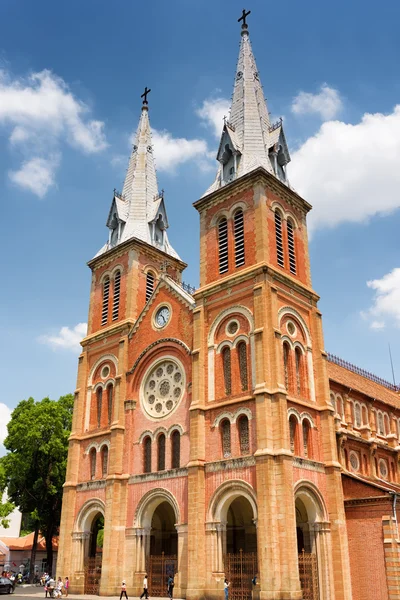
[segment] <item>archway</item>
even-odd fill
[[[84,591],[85,594],[99,594],[102,568],[104,530],[104,517],[101,512],[97,512],[93,517],[90,527],[90,532],[88,536],[88,542],[86,546],[86,553],[84,565],[85,576]]]
[[[178,537],[175,525],[175,515],[172,506],[166,501],[160,503],[154,511],[151,523],[150,551],[150,555],[159,556],[163,554],[168,555],[177,555]]]
[[[226,534],[226,554],[235,554],[239,552],[249,553],[257,551],[257,538],[256,527],[254,522],[253,511],[249,501],[243,497],[238,497],[233,500],[228,509],[227,515]]]

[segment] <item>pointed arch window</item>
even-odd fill
[[[230,395],[232,390],[231,381],[231,351],[229,347],[225,346],[222,351],[223,371],[224,375],[225,393],[226,395]]]
[[[101,451],[102,473],[102,477],[104,478],[107,476],[108,472],[108,457],[109,451],[107,446],[103,446],[103,447]]]
[[[96,451],[93,447],[90,452],[90,477],[91,479],[95,479],[96,475]]]
[[[250,451],[249,428],[249,421],[247,415],[242,415],[239,419],[238,424],[239,436],[240,450],[241,454],[248,454]]]
[[[298,421],[295,415],[292,414],[289,419],[289,423],[290,445],[290,450],[296,455],[298,455],[298,445],[297,441],[298,437]]]
[[[102,326],[106,324],[107,324],[108,318],[109,299],[110,291],[110,280],[108,276],[104,281],[103,286],[102,312],[101,323]]]
[[[292,221],[289,219],[287,222],[287,241],[288,245],[289,265],[290,271],[292,274],[296,274],[296,259],[295,246],[294,227]]]
[[[227,220],[224,216],[219,222],[218,227],[218,241],[219,263],[219,273],[222,274],[228,271],[228,265],[229,267],[228,258],[228,227]]]
[[[148,435],[144,440],[143,445],[143,467],[144,473],[150,473],[151,471],[151,462],[152,444],[151,439]]]
[[[102,405],[102,399],[103,391],[101,387],[100,386],[97,390],[96,394],[97,406],[97,426],[99,429],[101,425]]]
[[[296,377],[296,385],[297,395],[300,396],[302,392],[302,366],[303,356],[301,351],[300,348],[296,347],[295,351],[295,355]]]
[[[108,425],[110,425],[112,421],[113,401],[113,385],[109,384],[107,388],[108,411]]]
[[[279,210],[275,210],[275,228],[276,244],[277,262],[279,266],[284,267],[284,254],[283,248],[282,225],[282,218],[281,214]]]
[[[179,431],[176,430],[172,432],[171,439],[172,462],[172,468],[175,469],[180,467],[180,436],[181,438]]]
[[[384,422],[383,415],[380,411],[378,414],[378,434],[383,436],[385,435]]]
[[[245,341],[241,341],[237,346],[237,350],[239,363],[239,367],[241,386],[242,391],[246,391],[248,388],[248,376],[247,353],[247,345]]]
[[[154,274],[150,271],[146,273],[146,292],[145,299],[146,297],[146,302],[148,302],[153,293],[154,290],[155,278]]]
[[[234,238],[235,260],[235,267],[241,266],[245,264],[245,253],[244,230],[244,215],[242,209],[238,209],[234,215]]]
[[[308,419],[304,419],[302,424],[303,440],[303,444],[304,456],[310,458],[311,458],[311,430],[310,423]]]
[[[359,428],[360,426],[361,428],[362,422],[361,408],[360,404],[356,403],[354,407],[355,423],[355,427]]]
[[[165,450],[166,446],[165,441],[166,441],[165,436],[162,432],[158,437],[158,453],[157,470],[160,471],[165,470]]]
[[[231,425],[229,419],[224,419],[221,424],[222,447],[223,457],[227,458],[231,456]]]
[[[285,342],[283,344],[283,355],[284,369],[285,385],[287,392],[289,389],[289,370],[290,350],[289,343]]]
[[[113,321],[118,319],[119,315],[120,296],[121,278],[121,272],[117,271],[114,277],[114,287],[113,302],[112,319]]]

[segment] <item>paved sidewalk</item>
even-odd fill
[[[14,597],[27,598],[27,597],[34,598],[45,598],[45,593],[42,587],[38,587],[29,585],[24,585],[20,586],[17,586],[13,595]],[[119,596],[110,596],[112,597],[84,594],[85,595],[68,594],[68,600],[97,600],[101,599],[108,600],[119,600]],[[130,595],[132,596],[128,596],[129,600],[138,600],[138,597]],[[157,598],[157,600],[169,600],[167,596],[164,598]],[[174,600],[182,600],[178,598],[174,598]],[[63,596],[63,600],[65,600],[65,596]],[[150,600],[153,598],[150,595]]]

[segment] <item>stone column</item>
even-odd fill
[[[174,582],[175,585],[174,592],[177,598],[182,598],[186,596],[187,582],[188,577],[187,568],[187,543],[188,529],[187,524],[175,525],[178,535],[178,553],[177,557],[178,561],[178,570]]]
[[[88,555],[90,532],[72,532],[72,549],[70,570],[71,592],[80,594],[84,594],[85,578],[84,566],[85,559]]]

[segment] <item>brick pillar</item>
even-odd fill
[[[383,516],[382,519],[383,537],[385,558],[385,563],[386,577],[388,589],[388,596],[389,600],[400,600],[400,543],[398,539],[397,523],[393,517],[389,516]]]

